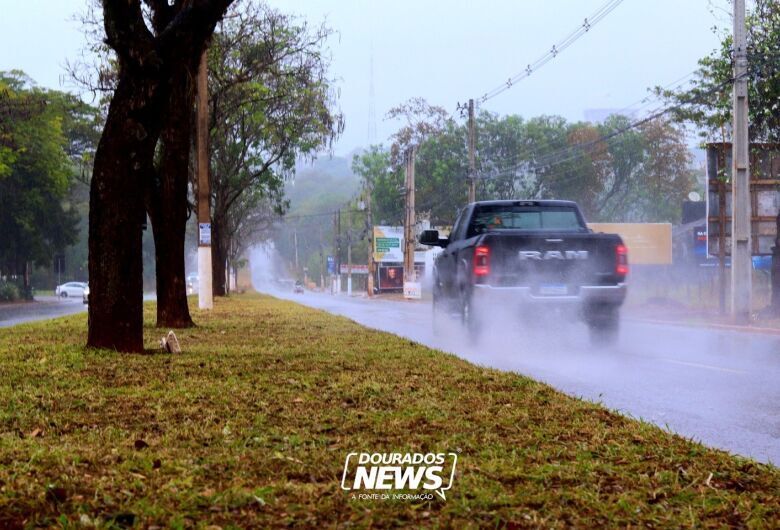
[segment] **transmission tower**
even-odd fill
[[[375,143],[377,138],[376,116],[375,105],[374,74],[374,65],[373,44],[372,42],[370,56],[370,72],[369,76],[370,80],[369,89],[369,107],[368,114],[367,137],[367,145],[369,146]]]

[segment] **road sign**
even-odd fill
[[[404,282],[403,287],[403,294],[404,298],[413,299],[421,299],[421,282]]]
[[[351,267],[351,274],[368,274],[368,265],[354,264]],[[349,268],[348,264],[343,264],[343,262],[340,266],[340,274],[349,274]]]
[[[199,223],[199,245],[211,245],[211,223]]]

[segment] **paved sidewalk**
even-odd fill
[[[721,315],[716,309],[710,310],[695,309],[675,301],[659,299],[639,305],[627,304],[623,309],[623,316],[628,319],[646,322],[658,323],[691,327],[703,327],[715,329],[738,331],[753,333],[780,334],[780,318],[769,319],[765,318],[759,318],[756,314],[749,324],[736,324],[729,314]]]

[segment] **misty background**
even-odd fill
[[[270,0],[268,4],[285,12],[296,13],[313,27],[323,23],[337,31],[328,43],[332,57],[331,73],[345,119],[345,130],[332,151],[341,157],[369,144],[383,142],[397,129],[399,124],[383,119],[388,109],[412,97],[421,97],[456,114],[456,103],[477,98],[523,70],[602,6],[605,0],[492,0],[487,2],[451,1]],[[647,95],[647,88],[672,83],[695,70],[697,60],[715,50],[723,32],[730,30],[730,4],[725,0],[652,1],[626,0],[560,56],[511,89],[485,103],[481,108],[500,114],[517,114],[528,117],[544,114],[560,115],[570,121],[584,120],[588,109],[624,109]],[[85,41],[77,18],[86,11],[87,0],[0,0],[5,29],[0,35],[0,70],[21,68],[42,87],[70,90],[77,89],[66,78],[64,64],[79,57]],[[372,55],[376,137],[369,138],[370,93]]]

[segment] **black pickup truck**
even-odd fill
[[[554,200],[503,200],[471,203],[460,212],[448,238],[440,238],[437,230],[425,230],[420,237],[421,244],[445,248],[435,260],[433,275],[434,320],[442,313],[457,313],[473,340],[498,314],[532,319],[564,312],[565,318],[581,318],[590,329],[591,340],[598,345],[616,341],[619,324],[619,308],[626,297],[626,277],[628,273],[627,249],[617,234],[595,233],[588,228],[576,202]]]

